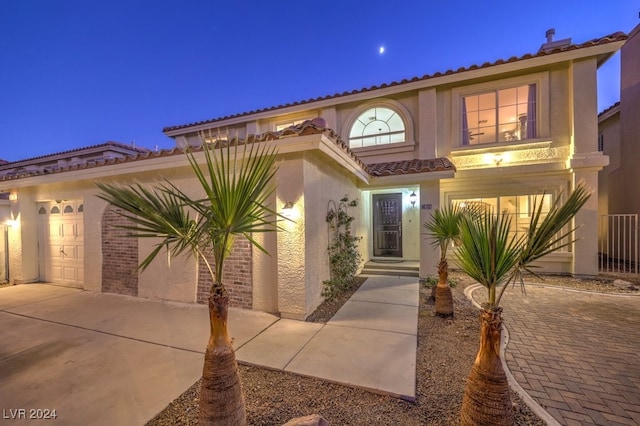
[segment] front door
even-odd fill
[[[373,255],[376,257],[402,257],[402,193],[394,193],[390,194],[373,194]]]

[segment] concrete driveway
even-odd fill
[[[44,416],[54,411],[60,425],[142,425],[152,418],[200,377],[208,334],[208,308],[203,305],[162,302],[43,284],[30,284],[0,288],[0,420],[12,424],[42,424],[42,420],[29,418],[30,414]],[[310,323],[283,319],[258,311],[229,309],[229,330],[239,362],[315,377],[411,400],[415,398],[418,295],[419,286],[416,279],[401,277],[370,277],[327,324]]]
[[[197,380],[201,374],[204,350],[208,336],[207,308],[201,305],[160,302],[106,294],[87,292],[72,288],[40,284],[0,288],[0,424],[45,424],[43,419],[30,419],[31,415],[43,417],[55,411],[57,423],[67,425],[141,425],[150,419]],[[274,315],[242,310],[242,321],[233,319],[240,313],[231,309],[229,323],[235,346],[245,343],[277,320]]]

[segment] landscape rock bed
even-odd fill
[[[416,402],[410,402],[313,378],[255,367],[239,366],[246,402],[248,423],[252,425],[281,425],[293,418],[317,413],[335,425],[457,425],[465,382],[478,349],[478,311],[463,295],[464,288],[474,283],[463,274],[453,272],[450,276],[459,282],[453,290],[455,313],[453,318],[443,319],[435,316],[432,302],[427,301],[431,290],[422,287],[420,291],[420,304],[418,325],[417,374],[417,389]],[[196,425],[199,382],[197,382],[147,425]],[[613,285],[613,279],[583,280],[558,276],[546,276],[542,282],[535,278],[526,279],[527,284],[540,282],[544,285],[557,285],[578,290],[631,293],[636,291],[623,286]],[[517,425],[545,425],[513,391],[512,400]],[[357,285],[352,291],[321,306],[307,320],[325,323],[356,290]],[[633,281],[631,287],[638,286]]]

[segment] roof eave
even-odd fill
[[[605,62],[622,47],[626,39],[606,42],[592,46],[581,47],[529,57],[513,58],[500,63],[494,63],[487,66],[473,67],[456,71],[449,70],[443,74],[437,73],[432,76],[425,76],[415,81],[410,81],[387,85],[383,83],[382,87],[359,90],[352,94],[345,94],[328,96],[324,99],[296,102],[295,104],[269,108],[252,113],[241,113],[234,117],[214,119],[199,123],[172,128],[162,131],[166,136],[173,137],[195,133],[209,129],[235,125],[280,115],[288,114],[305,110],[326,108],[345,103],[362,101],[373,98],[391,96],[398,93],[424,89],[444,85],[457,84],[464,81],[520,71],[530,68],[537,68],[559,63],[578,60],[590,57],[597,57],[598,67]]]
[[[424,182],[453,178],[456,172],[453,170],[447,170],[443,171],[430,171],[415,173],[400,174],[384,176],[373,177],[367,187],[378,189],[388,187],[395,187],[403,185],[415,185]]]

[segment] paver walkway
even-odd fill
[[[640,297],[579,292],[528,284],[526,295],[522,295],[518,287],[507,290],[502,301],[504,322],[509,334],[509,341],[505,358],[509,369],[520,386],[562,425],[640,425]],[[474,300],[482,304],[485,292],[482,288],[472,293]]]

